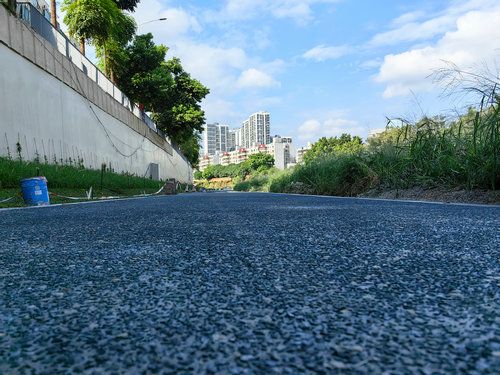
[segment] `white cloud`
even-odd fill
[[[279,87],[280,83],[273,78],[268,73],[258,70],[254,68],[250,68],[242,72],[236,83],[238,87],[243,88],[256,88]]]
[[[449,61],[461,67],[470,68],[481,63],[495,60],[499,55],[500,28],[497,26],[500,19],[500,6],[494,9],[468,12],[457,19],[455,29],[447,32],[435,45],[421,48],[415,48],[404,53],[387,55],[375,79],[379,82],[388,84],[383,97],[391,97],[399,95],[405,95],[413,91],[432,89],[432,83],[428,76],[436,69],[444,66],[444,61]]]
[[[186,34],[192,31],[198,33],[202,31],[201,25],[195,17],[187,12],[182,8],[168,8],[157,0],[142,0],[134,13],[132,14],[138,25],[138,34],[144,34],[150,32],[157,37],[167,40],[173,40]],[[153,21],[167,17],[166,21]]]
[[[313,142],[322,137],[334,137],[342,135],[344,133],[348,133],[352,135],[360,135],[365,133],[366,129],[363,127],[358,125],[357,121],[350,120],[339,118],[331,118],[321,122],[313,119],[305,121],[298,129],[298,139],[301,141],[309,141]]]
[[[425,17],[425,12],[421,10],[417,10],[419,11],[416,11],[405,13],[393,20],[392,25],[397,27],[398,26],[406,24],[412,22],[417,21]]]
[[[236,112],[233,103],[217,96],[210,94],[203,100],[202,107],[205,112],[205,117],[209,123],[214,121],[219,122],[221,121],[221,114],[224,114],[225,121],[230,122],[237,122],[244,115]]]
[[[437,13],[429,12],[429,14],[422,10],[406,13],[393,20],[391,24],[391,30],[377,34],[367,43],[367,48],[374,47],[395,45],[404,42],[413,42],[420,41],[443,35],[456,27],[457,20],[469,12],[479,10],[490,10],[492,7],[492,0],[455,0],[445,9]]]
[[[328,47],[324,45],[320,45],[311,49],[302,55],[303,58],[313,60],[320,62],[330,59],[335,59],[347,54],[350,52],[351,48],[347,46],[342,46],[334,47],[336,46]]]
[[[431,19],[422,23],[414,22],[410,22],[400,26],[399,28],[375,35],[367,45],[370,47],[393,45],[403,42],[410,42],[428,39],[446,32],[456,23],[456,18],[450,15],[446,15],[437,18]]]
[[[305,24],[313,19],[313,13],[312,6],[321,3],[334,3],[340,0],[251,0],[228,0],[225,6],[219,16],[226,20],[228,19],[235,20],[244,20],[271,15],[276,18],[289,18],[300,24]]]
[[[156,44],[165,44],[170,48],[166,58],[179,57],[185,70],[189,72],[193,78],[197,79],[211,90],[211,96],[217,96],[232,95],[242,90],[250,87],[257,89],[280,86],[279,82],[272,75],[282,70],[284,63],[280,60],[265,62],[257,57],[249,56],[242,47],[236,47],[232,42],[228,47],[222,44],[204,40],[202,21],[196,18],[196,9],[169,8],[167,3],[156,0],[142,0],[134,14],[138,24],[162,17],[167,17],[167,21],[159,22],[152,22],[144,25],[139,29],[139,33],[153,32]],[[243,0],[239,4],[228,2],[228,7],[237,6],[244,8],[252,4]],[[265,39],[264,36],[271,31],[263,28],[260,33],[255,33],[255,38]],[[264,39],[262,46],[266,44]]]
[[[299,134],[298,139],[302,141],[306,141],[315,138],[316,133],[320,130],[321,126],[320,122],[316,120],[309,120],[305,122],[304,123],[304,124],[300,126],[298,130]]]

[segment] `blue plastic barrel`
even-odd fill
[[[45,177],[35,177],[31,178],[21,179],[21,187],[24,200],[26,205],[49,205],[49,198],[47,186],[47,181]]]

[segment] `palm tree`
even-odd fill
[[[51,23],[57,30],[57,23],[56,6],[56,0],[51,0]]]
[[[66,13],[64,21],[68,27],[69,34],[80,41],[81,49],[82,53],[85,54],[85,41],[90,41],[101,54],[103,63],[103,72],[115,82],[113,64],[109,70],[107,65],[108,61],[108,45],[113,49],[124,46],[134,36],[136,29],[136,24],[132,17],[121,11],[117,6],[114,0],[64,0],[62,8]]]
[[[105,42],[111,35],[113,28],[115,19],[119,16],[120,12],[113,0],[64,0],[62,10],[66,12],[64,21],[68,28],[70,35],[80,41],[81,51],[85,55],[85,41],[91,41],[94,45],[103,47],[105,55]]]
[[[16,0],[8,0],[7,4],[9,9],[10,9],[11,12],[15,14],[16,12],[16,7],[17,5]]]

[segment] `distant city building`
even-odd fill
[[[227,151],[234,151],[239,148],[242,147],[242,133],[240,128],[235,128],[237,129],[233,129],[229,130],[229,140],[228,144],[229,150]]]
[[[217,147],[217,129],[218,123],[212,123],[210,124],[205,124],[203,134],[203,145],[204,155],[215,155]]]
[[[273,139],[270,135],[270,114],[264,111],[260,111],[250,115],[248,119],[244,121],[241,128],[229,129],[229,125],[221,125],[218,123],[204,124],[202,152],[200,151],[199,170],[204,170],[207,166],[219,164],[223,165],[238,164],[247,160],[249,155],[259,152],[273,155],[275,159],[275,166],[280,169],[284,169],[294,164],[294,148],[291,137],[283,137],[275,136]]]
[[[221,152],[225,152],[230,150],[230,140],[229,125],[221,125],[217,123],[213,123],[204,125],[203,142],[202,148],[203,150],[203,155],[213,155],[217,154]]]
[[[273,156],[275,160],[275,167],[281,170],[288,168],[295,164],[295,149],[291,137],[285,137],[275,136],[270,144],[257,146],[260,148],[259,152],[268,154]]]
[[[229,126],[227,125],[217,125],[216,130],[216,152],[224,152],[229,151],[229,144],[230,140],[229,133]]]
[[[272,143],[272,139],[270,135],[270,114],[264,111],[260,111],[249,116],[249,118],[243,122],[241,129],[229,129],[229,125],[221,125],[218,123],[204,124],[203,143],[202,148],[205,155],[214,155],[223,152],[235,151],[241,148],[248,148],[255,147],[262,144],[268,144]]]
[[[207,167],[211,165],[222,164],[220,165],[238,164],[247,160],[248,160],[249,155],[260,153],[268,154],[273,156],[275,160],[274,166],[279,169],[283,169],[291,167],[295,164],[294,150],[294,146],[290,137],[283,137],[275,136],[272,143],[266,144],[261,144],[257,146],[248,148],[241,147],[236,150],[227,152],[221,152],[216,155],[210,156],[205,156],[200,159],[198,169],[202,171]]]
[[[263,111],[261,111],[250,115],[249,119],[243,122],[241,131],[242,133],[242,146],[248,148],[257,146],[261,144],[267,144],[271,143],[270,130],[270,113]]]
[[[216,122],[211,124],[206,124],[202,127],[204,128],[203,135],[203,155],[214,155],[220,152],[229,151],[229,144],[230,140],[229,131],[229,125],[220,125]]]
[[[303,163],[303,157],[306,152],[312,148],[312,146],[311,142],[308,142],[306,147],[302,147],[297,150],[296,163],[299,164]]]

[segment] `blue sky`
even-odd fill
[[[168,21],[150,22],[139,27],[139,33],[153,32],[156,44],[164,44],[170,48],[168,56],[180,57],[187,72],[212,90],[202,105],[208,122],[217,122],[237,127],[253,112],[265,110],[271,113],[271,133],[292,137],[297,148],[324,136],[336,136],[345,132],[367,138],[369,130],[386,127],[386,117],[403,117],[414,119],[443,112],[452,113],[455,108],[462,109],[466,102],[442,96],[442,89],[429,76],[435,69],[443,66],[443,61],[451,61],[465,69],[482,69],[486,64],[499,75],[500,61],[500,0],[434,0],[430,1],[388,0],[192,0],[142,0],[133,16],[139,24],[165,16]]]

